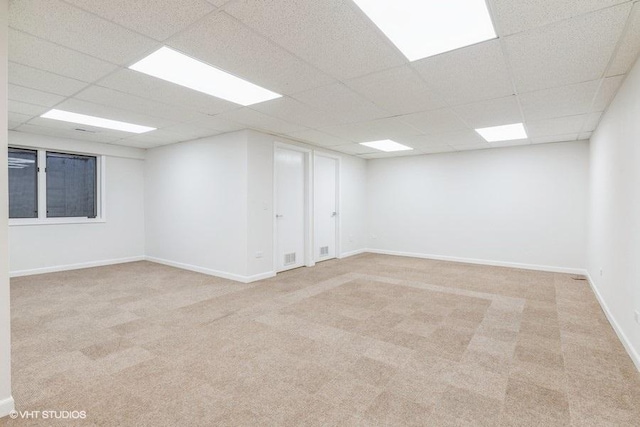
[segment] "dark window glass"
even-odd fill
[[[37,193],[37,151],[9,148],[8,152],[9,184],[9,218],[38,218]]]
[[[47,208],[47,217],[51,218],[70,217],[84,217],[95,218],[97,210],[97,186],[96,157],[48,152],[46,156]]]

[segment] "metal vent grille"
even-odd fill
[[[320,256],[328,256],[329,252],[329,247],[327,246],[323,246],[325,247],[320,247]]]
[[[296,254],[295,252],[293,253],[285,254],[284,257],[284,265],[288,265],[295,264],[296,262]]]

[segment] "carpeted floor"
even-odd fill
[[[279,274],[277,278],[246,285],[145,262],[12,279],[13,393],[20,411],[87,411],[85,420],[69,421],[2,419],[0,425],[126,425],[130,426],[347,425],[515,425],[538,426],[569,425],[638,425],[640,418],[640,376],[609,325],[587,283],[559,274],[367,254]]]

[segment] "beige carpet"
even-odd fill
[[[218,426],[259,425],[492,425],[638,425],[640,418],[640,377],[599,307],[587,283],[566,275],[367,254],[281,274],[276,278],[246,285],[145,262],[12,279],[14,396],[19,410],[86,411],[86,420],[69,421],[2,419],[0,425]]]

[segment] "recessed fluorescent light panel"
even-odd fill
[[[97,127],[129,132],[138,134],[156,130],[156,128],[107,119],[98,117],[75,113],[56,109],[52,109],[39,117],[45,118],[68,122],[87,125]]]
[[[398,48],[410,61],[414,61],[498,37],[497,36],[485,0],[353,0],[362,10]]]
[[[376,141],[360,143],[360,145],[366,146],[372,148],[382,151],[387,152],[391,152],[402,151],[413,150],[413,148],[403,145],[391,140],[379,140],[381,141]]]
[[[163,47],[128,68],[201,92],[238,104],[246,106],[281,97],[282,95],[275,93],[197,60],[167,47]]]
[[[524,127],[522,123],[476,129],[476,132],[480,134],[487,142],[495,142],[525,139],[528,137]]]

